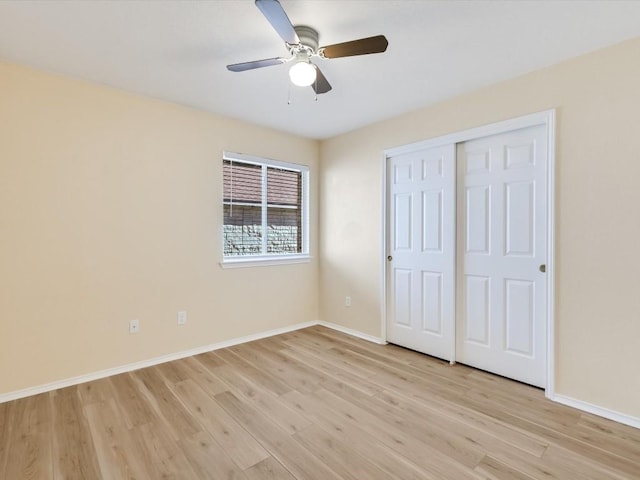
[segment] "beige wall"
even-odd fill
[[[222,194],[221,154],[224,149],[310,165],[312,205],[317,206],[318,143],[174,105],[71,79],[0,63],[0,394],[289,325],[318,319],[318,260],[308,264],[221,270]],[[311,209],[311,254],[317,258],[317,208]],[[128,334],[128,320],[138,318],[142,328],[138,335]],[[188,325],[177,327],[176,312],[182,309],[188,310]],[[297,300],[283,303],[283,295]]]
[[[640,301],[638,273],[640,266],[640,86],[640,38],[514,79],[323,142],[321,149],[321,266],[321,318],[373,335],[381,335],[380,303],[382,244],[381,226],[382,158],[384,149],[552,108],[557,108],[556,212],[556,393],[640,418]],[[344,295],[352,295],[353,307],[344,308]]]

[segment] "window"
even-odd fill
[[[256,261],[263,263],[283,263],[308,259],[308,213],[308,167],[238,154],[225,153],[223,157],[223,207],[224,211],[223,244],[223,264],[250,264]]]

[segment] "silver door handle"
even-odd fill
[[[392,259],[393,259],[391,255],[388,255],[387,258],[388,261],[392,261]]]
[[[547,272],[546,271],[546,266],[545,264],[541,264],[539,267],[539,271],[543,273]]]

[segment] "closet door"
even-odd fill
[[[387,161],[388,208],[387,215],[387,341],[445,359],[451,359],[454,345],[455,301],[455,145],[448,145],[390,157]]]
[[[470,365],[544,388],[546,381],[546,290],[545,266],[547,255],[547,151],[545,126],[536,126],[466,142],[457,145],[458,185],[458,220],[456,361]]]

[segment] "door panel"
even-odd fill
[[[440,188],[439,190],[431,190],[422,192],[422,251],[427,252],[442,253],[442,196],[443,192]]]
[[[468,232],[466,243],[466,252],[473,253],[488,254],[490,251],[490,246],[491,242],[490,237],[491,232],[490,223],[490,186],[482,185],[466,188],[466,228]]]
[[[412,245],[412,231],[413,227],[412,210],[412,193],[402,193],[394,195],[395,212],[393,224],[394,230],[394,238],[395,250],[400,251],[400,250],[411,251]]]
[[[490,292],[490,278],[486,276],[472,275],[465,275],[466,284],[465,293],[466,315],[464,329],[464,337],[466,341],[487,346],[489,345],[489,334],[490,300],[489,296]]]
[[[462,143],[457,146],[458,186],[461,197],[458,203],[458,248],[457,332],[464,332],[456,337],[456,360],[483,369],[538,386],[544,386],[546,381],[546,278],[538,266],[546,263],[547,167],[546,126],[536,126]]]
[[[411,299],[412,289],[412,270],[397,268],[394,271],[393,293],[394,307],[394,321],[397,326],[411,328],[412,314]]]
[[[534,330],[535,306],[534,302],[535,292],[535,286],[533,282],[513,279],[505,279],[505,300],[506,350],[531,357],[534,353],[533,349],[534,341]]]
[[[387,340],[443,359],[451,359],[454,344],[455,308],[455,151],[454,144],[395,156],[388,159],[389,197],[388,216],[389,233],[387,251],[392,258],[387,265],[388,296],[387,301]]]
[[[506,224],[505,255],[524,255],[530,257],[534,255],[534,240],[535,222],[533,216],[535,211],[534,198],[534,190],[535,186],[533,181],[527,181],[525,182],[511,182],[505,184],[505,218]]]
[[[443,335],[442,324],[442,305],[443,301],[442,294],[442,273],[438,272],[430,272],[422,271],[422,331],[429,332],[438,335]]]

